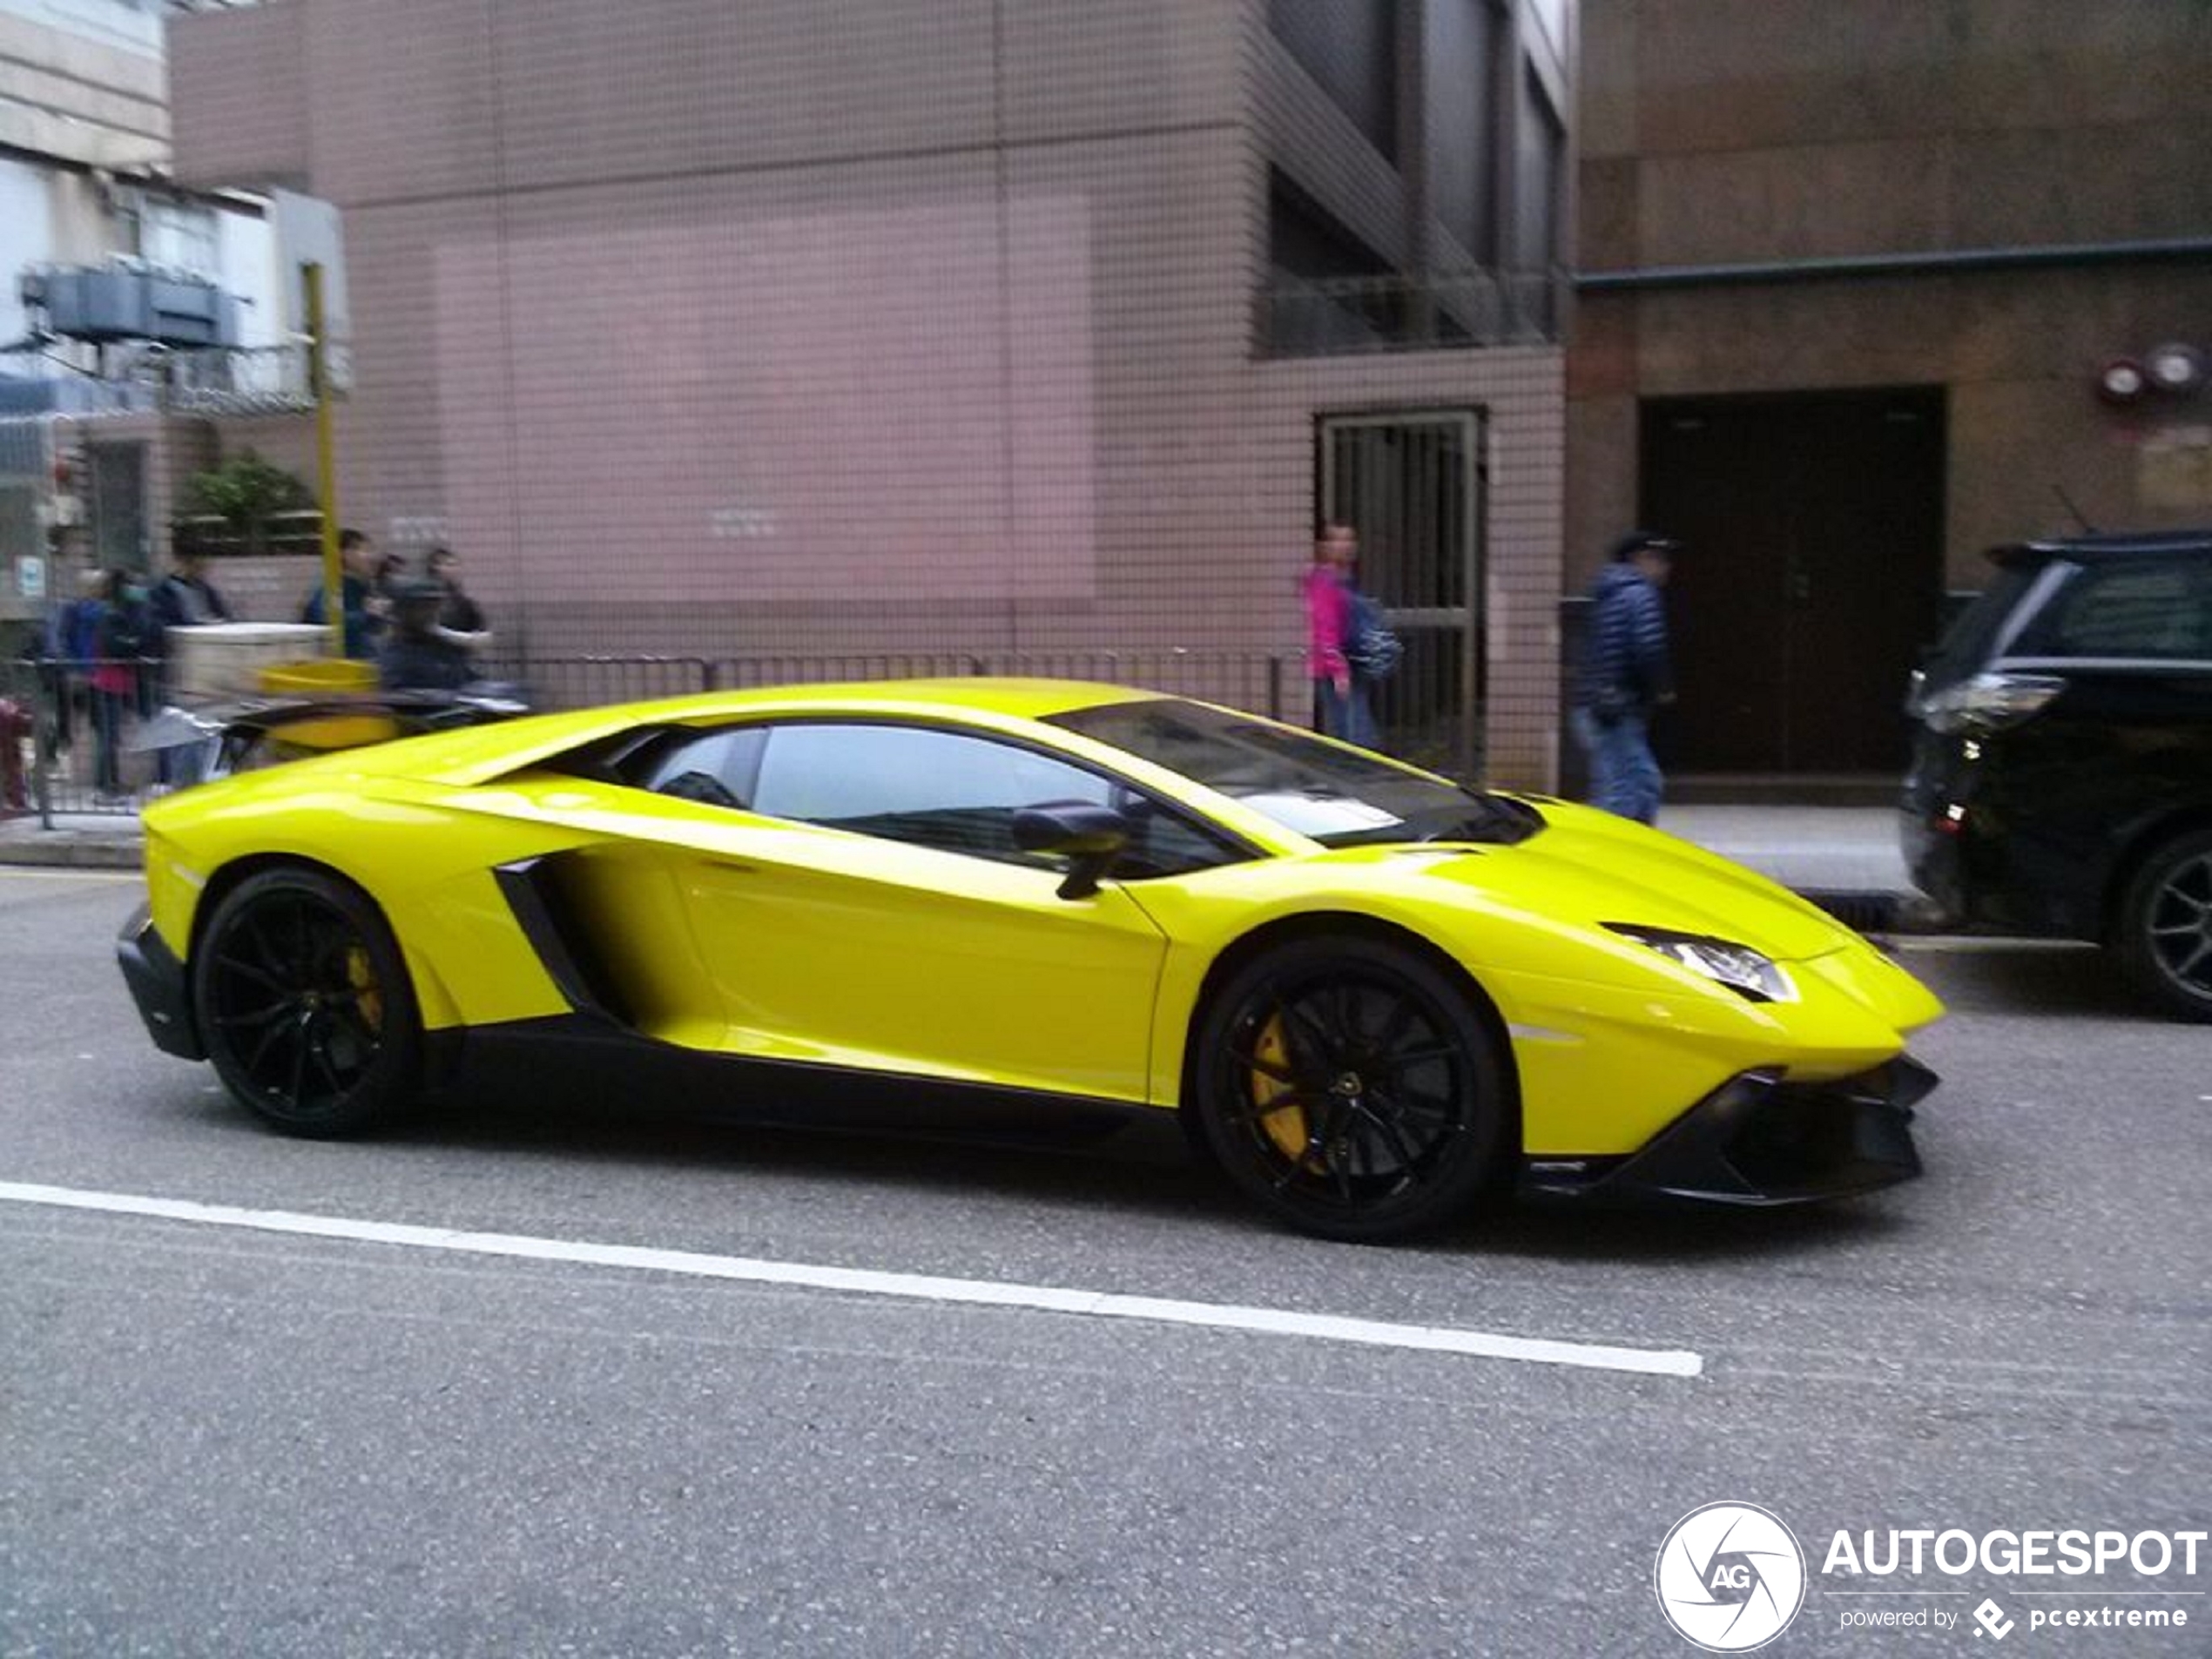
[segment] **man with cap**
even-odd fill
[[[1649,739],[1652,710],[1674,699],[1667,625],[1660,592],[1669,573],[1676,543],[1646,529],[1622,536],[1591,588],[1591,607],[1571,724],[1588,759],[1592,802],[1603,809],[1648,825],[1656,819],[1663,781]]]
[[[443,583],[415,577],[393,583],[392,628],[377,651],[380,684],[386,689],[457,690],[475,678],[466,649],[445,636],[437,625],[440,610],[448,595]]]

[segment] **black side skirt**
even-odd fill
[[[939,1133],[1053,1143],[1113,1132],[1135,1121],[1159,1122],[1162,1109],[1124,1102],[806,1062],[711,1053],[658,1042],[599,1014],[582,1013],[476,1027],[455,1035],[447,1055],[447,1085],[475,1094],[579,1104],[597,1099],[651,1105],[693,1117],[725,1118],[765,1125]]]

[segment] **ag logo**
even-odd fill
[[[1679,1520],[1661,1545],[1655,1569],[1655,1588],[1662,1613],[1676,1632],[1702,1649],[1720,1653],[1746,1652],[1766,1645],[1787,1628],[1802,1607],[1806,1586],[1805,1560],[1792,1534],[1773,1514],[1755,1506],[1727,1502],[1706,1505]]]

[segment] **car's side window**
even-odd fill
[[[737,726],[699,732],[675,731],[664,735],[648,750],[627,759],[623,768],[626,779],[639,788],[705,804],[740,809],[752,808],[768,732],[762,726]]]
[[[922,726],[838,722],[779,725],[772,730],[748,805],[758,813],[1000,861],[1056,867],[1056,861],[1022,852],[1015,844],[1012,824],[1019,810],[1053,802],[1112,806],[1132,819],[1132,843],[1115,873],[1130,877],[1164,874],[1226,862],[1238,855],[1229,846],[1110,779],[1019,745]]]
[[[2047,604],[2013,644],[2012,654],[2032,657],[2212,661],[2212,560],[2087,565]]]

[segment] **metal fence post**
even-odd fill
[[[44,684],[38,688],[41,694],[34,706],[39,711],[35,718],[30,780],[42,831],[51,832],[54,828],[52,808],[53,786],[51,769],[58,757],[60,709],[53,705],[59,699],[66,699],[70,694],[65,671],[57,670],[51,698]]]

